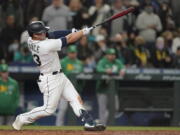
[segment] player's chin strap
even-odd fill
[[[88,125],[93,125],[94,123],[93,117],[85,110],[81,109],[80,112],[81,116],[80,114],[80,119],[84,122],[90,124]]]

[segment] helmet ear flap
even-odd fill
[[[28,33],[31,38],[33,34],[30,29],[30,25],[28,25],[27,28]]]
[[[29,32],[28,33],[31,38],[33,35],[33,33]]]

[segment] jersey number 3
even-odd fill
[[[39,66],[41,66],[41,62],[39,56],[35,54],[33,56],[35,63]]]

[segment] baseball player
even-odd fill
[[[110,48],[106,50],[106,55],[98,61],[97,66],[96,68],[97,72],[106,74],[111,75],[116,74],[120,74],[120,76],[124,76],[125,70],[124,64],[118,59],[116,57],[116,52],[114,48]],[[108,100],[110,97],[110,93],[108,93],[112,90],[111,85],[111,80],[101,80],[97,82],[97,86],[96,87],[97,91],[97,95],[99,110],[99,119],[103,124],[107,124],[109,114],[108,105]],[[115,98],[113,99],[117,99],[117,95],[113,97]]]
[[[38,67],[40,71],[40,75],[37,83],[41,92],[43,95],[44,105],[40,107],[34,108],[32,111],[18,115],[16,119],[12,125],[14,129],[19,130],[21,129],[23,125],[29,124],[34,122],[39,118],[52,115],[55,112],[59,102],[60,98],[66,99],[70,104],[73,109],[74,113],[84,122],[84,129],[90,131],[102,131],[106,128],[104,125],[96,123],[93,119],[91,115],[87,112],[83,106],[83,102],[82,102],[81,98],[75,89],[72,84],[62,71],[59,59],[57,52],[61,50],[61,48],[80,39],[84,35],[88,35],[92,28],[85,28],[76,32],[68,34],[62,33],[60,31],[56,31],[52,33],[48,33],[49,28],[46,27],[42,21],[35,21],[28,25],[28,32],[30,36],[28,40],[28,47],[32,54],[34,60]],[[47,38],[52,35],[57,39],[51,39]],[[61,36],[64,34],[64,37]]]

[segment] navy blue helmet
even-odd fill
[[[28,34],[32,37],[33,34],[40,33],[47,33],[49,29],[49,27],[46,27],[44,23],[41,21],[33,21],[33,22],[29,24],[27,28],[28,32]]]

